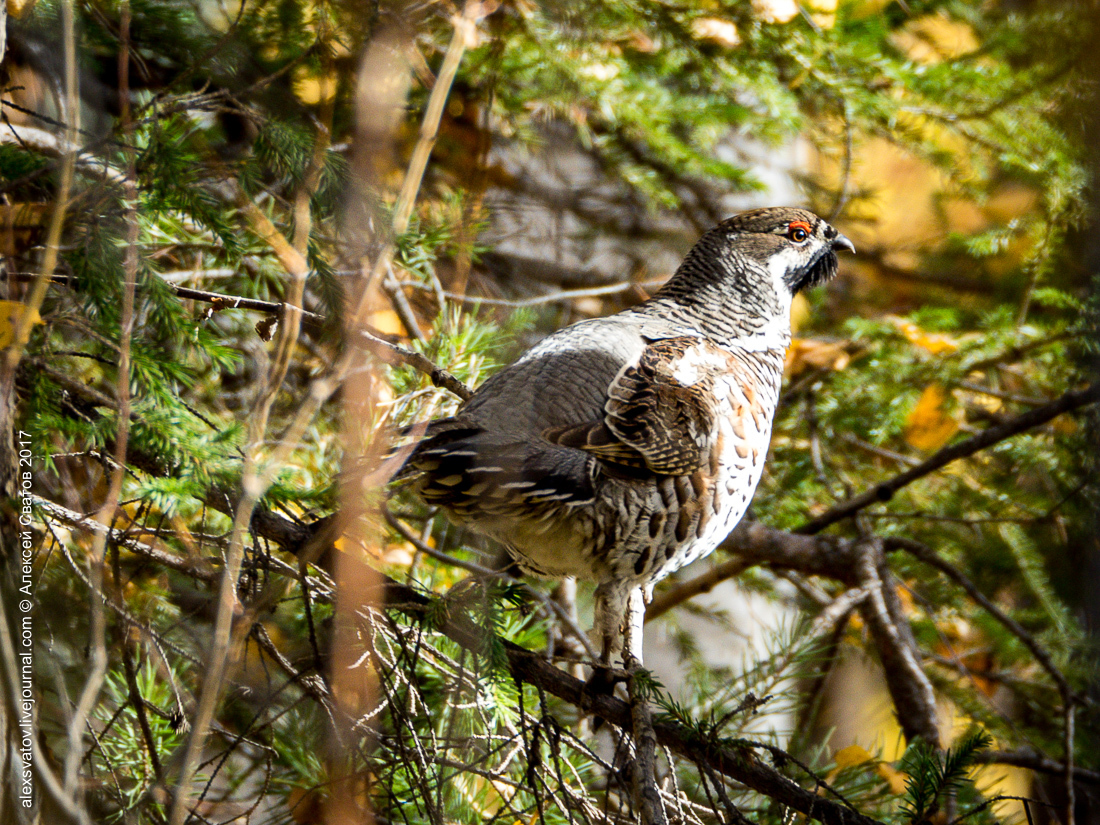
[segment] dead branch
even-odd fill
[[[125,173],[109,166],[106,161],[86,154],[86,150],[65,138],[43,129],[22,124],[14,124],[6,119],[0,130],[0,144],[11,144],[49,156],[58,158],[75,157],[74,168],[83,174],[116,185],[121,185],[125,179]],[[3,106],[13,106],[9,101],[2,101]]]
[[[1018,751],[991,751],[976,753],[975,760],[980,763],[994,765],[998,764],[1019,767],[1038,772],[1060,776],[1065,776],[1067,766],[1055,760],[1030,750],[1020,750]],[[1075,781],[1096,785],[1100,786],[1100,771],[1092,770],[1078,766],[1074,766],[1072,772]]]
[[[475,305],[497,306],[509,308],[524,308],[554,303],[561,303],[588,297],[600,297],[620,294],[638,289],[647,290],[657,289],[665,284],[667,280],[663,278],[636,282],[632,281],[587,288],[557,290],[548,294],[519,299],[508,299],[466,295],[450,292],[442,292],[442,297],[466,304]],[[397,282],[401,286],[409,286],[416,289],[431,290],[431,286],[411,281]]]
[[[739,557],[721,563],[702,574],[657,593],[647,608],[645,618],[646,622],[652,621],[676,606],[697,596],[712,591],[719,583],[735,577],[752,565]]]

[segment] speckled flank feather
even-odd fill
[[[596,622],[606,661],[617,638],[628,594],[711,552],[744,515],[763,470],[790,332],[789,313],[793,293],[831,278],[836,272],[835,248],[852,248],[850,242],[817,216],[801,209],[779,208],[742,213],[717,226],[698,241],[668,284],[648,302],[616,315],[578,323],[554,334],[484,384],[453,418],[433,423],[409,459],[404,475],[414,475],[417,493],[453,519],[502,542],[525,570],[544,576],[576,576],[598,582]],[[634,654],[640,656],[640,633],[633,627]]]

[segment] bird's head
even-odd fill
[[[790,340],[790,308],[794,294],[834,278],[838,267],[836,250],[855,251],[851,241],[814,213],[795,207],[772,207],[743,212],[724,221],[703,235],[686,257],[676,273],[654,297],[654,303],[669,307],[668,312],[687,311],[693,324],[717,338],[767,348],[784,348]]]
[[[841,249],[856,252],[852,242],[827,222],[808,210],[791,207],[771,207],[744,212],[724,221],[708,234],[715,234],[720,257],[735,263],[746,260],[767,270],[776,286],[784,285],[791,295],[826,282],[836,275],[838,265],[836,252]]]
[[[782,312],[797,292],[829,281],[837,272],[836,250],[855,251],[852,242],[831,225],[810,211],[794,207],[769,207],[741,213],[727,219],[703,235],[688,254],[678,271],[661,292],[666,296],[689,302],[696,300],[712,304],[716,300],[728,313],[741,303],[746,312]]]

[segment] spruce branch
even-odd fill
[[[1057,416],[1100,401],[1100,383],[1095,383],[1084,389],[1071,391],[1052,402],[1028,411],[956,444],[943,448],[918,465],[832,508],[825,513],[812,519],[794,530],[798,534],[812,535],[839,521],[854,515],[871,504],[888,501],[898,490],[958,459],[967,457],[993,445],[1046,423]]]
[[[963,573],[940,556],[931,548],[917,541],[901,537],[891,537],[885,540],[886,547],[903,550],[929,566],[941,572],[961,587],[974,602],[979,605],[1019,640],[1031,653],[1042,668],[1048,673],[1062,695],[1079,702],[1088,702],[1087,698],[1075,693],[1061,671],[1055,664],[1050,655],[1028,631],[993,602]]]
[[[803,788],[776,770],[763,764],[752,755],[751,748],[700,742],[692,730],[676,722],[659,720],[652,723],[657,743],[674,753],[696,762],[703,762],[718,773],[826,825],[878,825],[876,820]],[[542,657],[505,640],[498,640],[512,676],[627,731],[633,728],[632,705],[614,697],[587,691],[583,682],[549,663]],[[467,650],[480,653],[485,647],[484,630],[468,618],[448,612],[439,625],[440,632]],[[391,608],[414,615],[424,614],[434,601],[411,587],[387,578],[383,582],[385,601]]]

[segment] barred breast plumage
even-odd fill
[[[582,322],[557,332],[485,383],[454,417],[432,423],[405,466],[420,496],[458,521],[501,542],[525,570],[541,576],[572,576],[596,581],[596,625],[608,663],[629,601],[628,638],[633,655],[640,660],[641,592],[667,574],[711,552],[744,515],[761,475],[780,387],[792,295],[836,274],[836,249],[853,247],[842,234],[812,213],[795,208],[771,208],[736,215],[703,236],[665,287],[644,304],[613,316]]]

